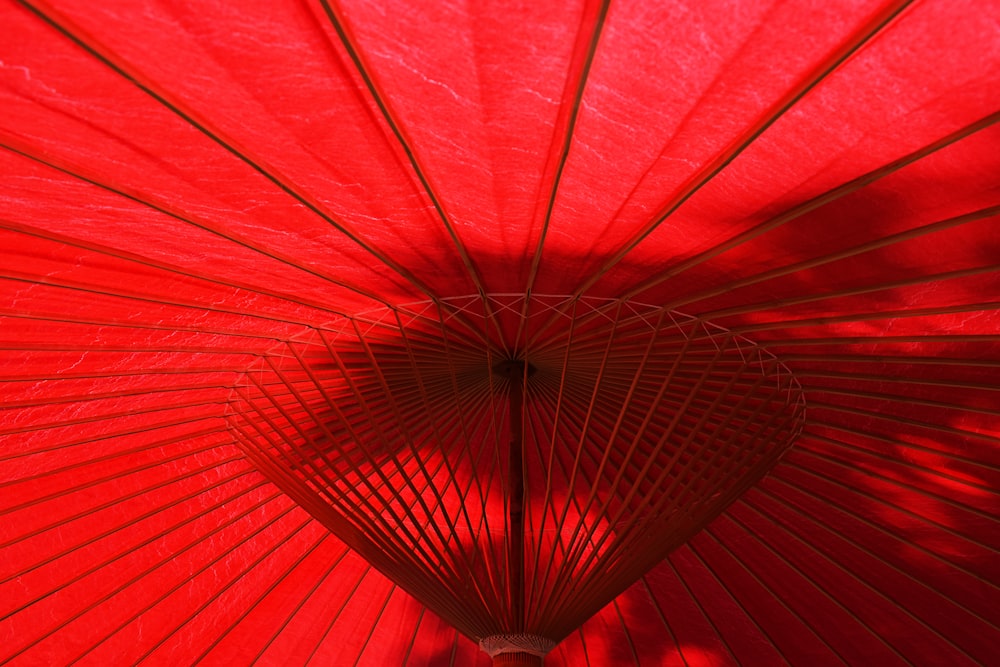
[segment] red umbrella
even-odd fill
[[[0,193],[0,377],[1,659],[17,664],[490,664],[613,664],[977,664],[995,660],[1000,417],[1000,232],[1000,35],[995,2],[510,3],[471,4],[135,2],[8,2],[0,18]]]

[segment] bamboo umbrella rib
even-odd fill
[[[488,318],[498,327],[485,296],[487,290],[481,276],[475,266],[471,257],[444,208],[424,169],[419,162],[399,123],[392,112],[384,96],[379,89],[350,35],[350,31],[340,17],[338,12],[328,0],[320,0],[324,12],[376,105],[404,153],[415,175],[454,244],[457,253],[470,279],[483,299],[483,305],[487,308]],[[432,292],[414,275],[395,263],[387,256],[378,254],[352,235],[351,240],[368,250],[387,266],[404,276],[424,293],[436,300]]]
[[[346,283],[332,275],[294,261],[292,257],[275,253],[249,241],[222,231],[215,225],[205,220],[198,220],[181,211],[176,210],[170,203],[158,200],[147,193],[132,192],[105,182],[95,175],[89,175],[84,167],[67,162],[37,155],[30,148],[20,146],[8,138],[0,142],[0,147],[76,179],[117,195],[181,222],[204,231],[286,265],[370,299],[374,303],[389,304],[374,292]]]
[[[264,287],[200,272],[171,263],[117,249],[101,244],[23,225],[16,222],[0,218],[0,228],[62,246],[74,247],[95,254],[121,261],[131,267],[145,267],[160,271],[171,276],[180,276],[191,279],[197,282],[267,297],[285,304],[293,304],[306,307],[321,312],[330,317],[347,317],[346,312],[333,308],[327,303],[305,298],[300,294],[275,291]],[[313,320],[299,322],[304,326],[310,326]]]
[[[379,437],[389,454],[389,459],[403,476],[403,483],[408,487],[410,491],[419,496],[419,492],[407,475],[392,447],[391,441],[380,430]],[[368,404],[359,396],[353,376],[345,371],[339,354],[327,343],[328,348],[340,368],[343,375],[357,398],[358,404],[366,413],[370,415]],[[366,449],[362,449],[362,453],[365,454],[376,475],[386,486],[387,490],[393,493],[394,489],[376,461],[369,456]],[[420,535],[411,535],[408,530],[403,530],[413,545],[417,546],[418,550],[422,551],[422,543],[427,545],[428,541],[419,539]],[[407,517],[413,526],[419,526],[420,523],[410,507],[402,502]],[[404,436],[414,456],[419,458],[408,432]],[[444,559],[443,554],[436,552],[435,554],[441,562],[442,569],[446,568],[444,563],[452,564]],[[425,516],[429,516],[430,512],[426,505],[421,499],[420,504]],[[383,378],[381,382],[390,400],[392,400]],[[436,529],[438,539],[444,542],[444,538],[439,529]],[[334,410],[339,412],[339,408],[335,405],[331,404]],[[391,506],[387,503],[386,508],[393,512]],[[394,520],[398,523],[400,518],[394,516]],[[429,556],[427,562],[435,562]],[[405,424],[398,425],[405,429]],[[386,525],[386,529],[391,531],[390,527]],[[394,412],[398,415],[398,410],[394,410]],[[426,471],[423,472],[426,478]]]
[[[940,520],[936,520],[927,516],[927,511],[919,507],[912,507],[900,505],[884,498],[880,498],[865,490],[859,490],[858,495],[867,501],[875,504],[888,506],[903,515],[923,524],[933,525],[935,529],[943,531],[967,546],[976,548],[994,558],[997,553],[997,549],[983,543],[978,539],[964,534]],[[843,483],[838,481],[820,467],[809,466],[808,462],[801,464],[790,457],[782,463],[795,470],[823,480],[831,484],[835,487],[842,487]],[[845,466],[834,464],[835,470]]]
[[[873,40],[891,21],[911,4],[912,0],[889,1],[820,62],[792,88],[778,100],[758,119],[735,138],[710,161],[689,178],[654,215],[650,216],[650,222],[632,235],[613,256],[580,285],[574,296],[585,295],[597,281],[636,247],[645,238],[683,204],[716,176],[800,100],[866,44]],[[756,228],[753,235],[759,235],[779,225],[773,224]],[[637,290],[626,295],[623,301],[640,292]],[[726,244],[716,246],[720,252]]]
[[[627,553],[630,549],[638,546],[638,542],[642,540],[644,535],[634,533],[637,523],[633,517],[622,532],[615,546],[615,551]],[[616,556],[614,551],[602,554],[591,570],[603,577],[609,568],[606,564],[612,562]],[[727,475],[717,474],[714,479],[714,488],[707,489],[698,495],[703,498],[713,498],[715,489],[729,479]],[[759,438],[752,450],[752,455],[760,451],[769,441],[764,438]],[[627,567],[620,576],[627,581],[634,579],[634,571]],[[748,483],[744,483],[729,491],[734,497],[744,491]],[[765,428],[782,413],[776,411],[771,413]],[[671,490],[684,474],[683,469],[679,474],[675,475],[671,485]],[[669,490],[662,495],[664,499],[671,498],[674,494]],[[718,457],[722,450],[720,448],[712,454],[712,460]],[[636,535],[635,544],[629,544],[629,535]],[[589,555],[588,559],[593,560],[597,554],[596,550]],[[786,421],[791,421],[795,418],[794,414],[786,417]],[[684,468],[689,468],[696,459],[692,459]],[[660,510],[654,506],[653,515],[659,514]],[[774,390],[776,393],[782,391],[779,387]],[[712,483],[713,478],[705,477]],[[719,504],[723,507],[729,502]],[[578,592],[576,597],[583,597]],[[706,467],[711,466],[711,460]],[[573,609],[573,604],[567,606]],[[749,483],[756,481],[751,479]],[[694,481],[699,478],[693,477]]]
[[[251,602],[247,604],[243,611],[226,629],[219,633],[205,649],[194,659],[193,664],[200,664],[214,651],[219,644],[226,640],[251,613],[270,595],[283,583],[292,576],[297,568],[313,554],[319,552],[319,547],[334,541],[329,539],[331,534],[327,533],[322,536],[311,548],[304,552],[285,569],[283,573],[277,578]],[[310,591],[300,599],[294,610],[299,611],[310,595],[315,593],[323,582],[341,562],[348,553],[348,549],[344,548],[337,557],[329,565],[326,571],[311,587]],[[255,657],[255,661],[259,659],[292,618],[291,614],[278,627]]]
[[[26,397],[19,400],[4,400],[4,409],[41,407],[51,405],[64,405],[94,403],[123,398],[136,398],[141,396],[182,394],[191,393],[196,394],[228,391],[231,386],[227,383],[218,382],[201,384],[185,384],[169,386],[123,389],[115,391],[91,392],[80,394],[49,394],[43,397]],[[5,457],[0,456],[0,461]]]
[[[583,450],[582,434],[586,432],[587,426],[592,416],[597,398],[603,371],[614,340],[613,332],[608,338],[605,349],[604,360],[598,369],[598,373],[590,399],[584,404],[587,406],[583,421],[580,426],[581,440],[577,442],[575,449],[576,453],[570,472],[567,488],[574,490],[577,486],[576,480],[579,474],[581,454]],[[561,529],[564,524],[571,505],[575,500],[569,499],[563,505],[555,525]],[[547,590],[552,590],[546,583],[552,571],[552,562],[551,560],[542,575],[543,587]],[[580,526],[578,524],[569,537],[568,544],[571,550],[576,541]],[[552,589],[557,588],[558,578],[553,584]],[[620,307],[615,313],[620,315]],[[543,612],[546,606],[542,606]]]
[[[758,489],[756,493],[771,500],[790,514],[804,521],[816,525],[818,529],[830,534],[839,540],[849,543],[851,547],[865,554],[908,581],[912,589],[925,589],[942,598],[962,611],[994,630],[998,629],[996,624],[985,618],[976,611],[966,606],[930,582],[922,581],[906,570],[885,559],[867,547],[851,539],[851,536],[834,531],[816,522],[800,509],[793,506],[783,499],[762,489]],[[747,495],[742,502],[760,514],[765,515],[773,522],[781,522],[789,534],[794,534],[794,529],[787,518],[783,518],[774,512],[767,513],[756,505],[751,494]],[[847,575],[857,577],[857,573],[838,566]]]
[[[870,437],[872,441],[884,443],[892,447],[931,455],[945,459],[950,463],[959,462],[996,473],[1000,471],[1000,465],[995,465],[963,455],[959,452],[933,448],[917,443],[892,438],[873,432]],[[868,435],[839,423],[824,421],[814,416],[810,418],[809,425],[822,427],[857,436]],[[854,449],[855,447],[840,439],[835,439],[836,445]],[[811,437],[823,440],[823,436],[817,434],[814,429],[810,429],[806,432]],[[944,469],[934,468],[933,471],[942,475],[947,475],[948,465]],[[865,449],[871,455],[877,455],[876,451]],[[901,462],[893,458],[893,465]],[[965,484],[970,484],[969,480],[964,480]]]
[[[645,348],[645,352],[635,373],[632,383],[625,395],[619,412],[607,441],[611,443],[615,442],[625,413],[633,399],[635,388],[638,382],[656,342],[655,337],[651,337]],[[604,470],[607,465],[612,447],[607,447],[602,456],[595,474],[595,479],[603,477]],[[596,484],[591,487],[591,491],[582,507],[581,514],[587,513],[596,500],[598,487]],[[581,542],[591,542],[597,524],[593,523],[585,532]],[[597,510],[598,516],[604,516],[608,508],[606,503]],[[617,488],[619,479],[612,482],[612,489]],[[600,542],[595,546],[592,555],[600,548]]]
[[[350,552],[345,548],[330,564],[325,573],[319,577],[310,590],[289,613],[284,622],[278,626],[270,639],[265,643],[252,660],[254,664],[258,663],[268,651],[273,643],[297,616],[306,603],[319,591],[320,587],[325,586],[329,581],[333,580],[333,576],[339,565]],[[332,615],[334,619],[338,618],[340,611]],[[345,606],[350,599],[350,595],[344,601]],[[359,585],[364,575],[357,580]],[[365,573],[369,572],[371,568],[366,568]]]
[[[272,440],[260,429],[255,420],[246,420],[246,422],[269,441],[271,449],[278,452],[286,461],[293,471],[300,471],[304,479],[308,482],[332,503],[334,507],[340,507],[339,497],[347,508],[357,507],[339,487],[332,484],[325,474],[324,470],[313,467],[313,473],[306,472],[299,461],[308,459],[302,453],[297,442],[293,439],[288,439],[286,435],[265,417],[279,435],[297,454],[298,458],[293,458],[283,449],[278,448]],[[362,506],[373,519],[379,516],[376,506],[368,503],[364,496],[359,496]],[[287,481],[283,489],[289,493],[288,482],[298,489],[297,476],[287,477],[281,476]],[[364,523],[361,516],[356,514],[347,514],[370,528],[371,524]],[[273,465],[268,465],[271,476],[275,474],[278,469]],[[318,510],[320,515],[329,519],[329,511]],[[325,484],[318,483],[315,479],[317,475],[324,478]],[[312,497],[301,493],[297,493],[298,498],[301,503],[303,497]],[[310,501],[306,506],[316,509],[316,504]],[[267,456],[263,449],[257,448],[261,455]],[[393,519],[398,522],[400,517],[394,515]],[[338,521],[338,526],[344,526],[343,522]],[[357,542],[357,537],[353,537],[352,542]],[[248,443],[249,439],[244,438],[243,442]],[[382,548],[387,548],[384,543]]]
[[[428,480],[432,479],[425,466],[421,456],[417,453],[416,446],[411,438],[407,436],[407,443],[410,447],[419,468],[424,478]],[[379,371],[379,378],[396,415],[397,419],[401,419],[398,405],[389,392],[389,386],[385,378],[385,374]],[[430,517],[434,515],[424,500],[424,495],[414,487],[415,497],[426,517]],[[431,410],[431,405],[426,399],[426,389],[423,384],[423,376],[416,372],[417,384],[423,399],[426,410]],[[443,545],[448,543],[437,521],[430,521],[427,525],[434,529],[438,539]],[[433,494],[438,507],[443,507],[445,503],[435,484],[430,484],[429,488]],[[444,514],[446,528],[450,534],[455,534],[455,526],[451,521],[447,514]],[[458,571],[468,571],[468,560],[463,563],[456,563]],[[431,426],[435,440],[439,440],[439,435],[433,419],[431,421]],[[366,349],[373,364],[378,368],[378,363],[372,355],[371,349],[366,343]],[[409,348],[405,332],[400,328],[404,347]],[[410,361],[411,366],[415,366],[415,362],[411,356]],[[454,471],[449,470],[453,477]],[[447,463],[447,457],[442,460]],[[454,554],[449,553],[454,559]]]
[[[208,327],[186,326],[178,322],[169,325],[160,323],[139,322],[134,319],[121,320],[109,319],[99,320],[77,316],[73,318],[63,315],[47,315],[38,308],[29,314],[9,310],[3,313],[4,317],[22,320],[83,326],[112,327],[126,329],[193,333],[205,338],[214,335],[237,339],[259,339],[273,343],[280,342],[284,338],[234,328],[228,329],[213,329]],[[179,316],[185,309],[199,315],[205,310],[242,317],[250,317],[292,327],[298,324],[283,317],[246,313],[235,309],[231,310],[203,308],[194,302],[187,303],[100,289],[83,284],[66,281],[59,283],[49,278],[42,280],[29,279],[9,271],[0,280],[38,286],[46,290],[64,290],[76,296],[83,294],[89,299],[94,296],[104,296],[125,301],[134,300],[176,308],[175,315]],[[236,352],[221,347],[208,349],[219,354]],[[109,345],[98,345],[95,349],[117,349]],[[45,344],[36,342],[41,350]],[[61,349],[54,345],[52,349]],[[19,343],[25,345],[27,341]]]
[[[5,515],[20,511],[39,504],[60,498],[82,490],[92,488],[119,479],[135,472],[159,468],[165,463],[185,459],[193,453],[210,451],[231,442],[225,439],[202,447],[197,450],[184,450],[170,455],[161,459],[148,462],[134,468],[120,471],[85,481],[75,485],[45,494],[39,497],[3,508],[0,515]],[[187,443],[187,438],[179,437],[173,439],[175,443]],[[158,447],[145,447],[144,450],[151,450],[163,447],[163,443],[157,443]],[[117,498],[109,501],[105,504],[109,506],[118,502]],[[84,514],[95,511],[94,507],[79,513]],[[211,434],[218,434],[218,430],[212,430]]]
[[[734,327],[733,331],[739,334],[752,333],[771,330],[785,330],[800,327],[818,326],[849,322],[860,322],[874,320],[893,320],[969,312],[994,311],[1000,309],[1000,301],[996,302],[966,303],[953,306],[903,310],[891,310],[860,313],[856,312],[841,316],[803,319],[771,322]]]
[[[573,56],[564,90],[564,95],[546,161],[546,172],[540,181],[546,185],[547,198],[544,215],[540,228],[537,244],[532,251],[528,275],[523,293],[530,296],[535,290],[535,284],[546,240],[551,224],[560,184],[574,141],[574,134],[588,79],[610,6],[609,0],[588,3],[573,47]],[[566,104],[567,92],[573,91],[572,104]],[[525,309],[522,313],[522,321],[526,318],[527,302],[525,298]],[[514,341],[521,341],[520,330]]]
[[[40,603],[49,597],[87,578],[165,537],[173,531],[206,517],[226,504],[233,502],[264,486],[266,482],[261,481],[249,487],[240,489],[235,493],[196,513],[192,513],[181,521],[149,537],[110,557],[83,570],[69,578],[62,579],[50,589],[25,602],[19,607],[11,609],[3,618],[9,618],[33,605]],[[244,471],[208,488],[197,490],[166,505],[160,506],[132,520],[127,524],[116,525],[111,529],[69,548],[6,579],[3,583],[24,575],[35,569],[64,557],[73,551],[84,548],[106,537],[113,531],[119,530],[125,526],[135,524],[194,497],[222,487],[226,483],[249,473]],[[229,459],[211,467],[219,467],[231,462],[235,459]],[[273,494],[270,499],[276,498],[278,494]],[[151,491],[160,487],[151,487]]]
[[[953,508],[958,511],[978,516],[982,519],[995,522],[990,513],[958,501],[951,496],[943,493],[935,493],[868,468],[858,466],[855,462],[839,457],[833,456],[803,444],[797,451],[806,456],[813,457],[843,467],[848,467],[858,472],[862,472],[874,479],[881,479],[890,484],[904,488],[915,495],[934,501],[935,505],[939,505]],[[811,434],[807,440],[817,438]]]
[[[731,513],[727,518],[738,526],[747,534],[752,535],[755,541],[761,544],[804,579],[823,593],[826,597],[873,634],[877,634],[858,614],[837,598],[836,594],[804,571],[787,557],[782,554],[763,537],[760,531],[753,530],[743,520]],[[789,531],[766,515],[759,512],[750,503],[743,506],[757,513],[791,539],[801,544],[816,561],[833,568],[845,571],[814,546],[805,544],[793,531]],[[903,608],[902,613],[920,627],[921,631],[930,634],[951,647],[958,653],[972,662],[976,661],[965,650],[911,613]],[[881,591],[852,572],[845,572],[846,575],[871,592],[878,598],[885,600],[896,608],[900,608]],[[900,658],[905,659],[900,652],[903,647],[892,646],[885,637],[881,638]]]
[[[840,501],[783,476],[780,480],[775,476],[768,481],[766,494],[771,497],[780,498],[783,503],[793,505],[804,496],[813,503],[830,503],[840,515],[847,518],[854,524],[862,526],[878,536],[882,540],[883,548],[888,540],[895,547],[902,545],[929,562],[935,567],[945,567],[956,577],[965,577],[976,591],[1000,592],[1000,586],[971,570],[952,554],[950,559],[944,554],[932,550],[918,543],[891,532],[884,526],[859,513],[857,507],[847,507]],[[887,562],[892,558],[896,559],[895,569],[904,570],[908,564],[905,557],[894,552],[879,555],[879,559]],[[989,602],[989,598],[994,597],[988,594],[981,602],[982,606],[976,613],[980,618],[990,613],[996,617],[993,607]],[[851,541],[856,546],[876,553],[875,547],[861,546],[861,535],[853,535]],[[847,533],[838,530],[839,535],[844,539],[848,539]],[[966,604],[973,600],[966,597]]]
[[[84,540],[65,547],[62,551],[56,551],[47,555],[41,559],[22,566],[0,580],[0,584],[6,584],[37,569],[55,562],[64,557],[112,535],[125,524],[116,524]],[[221,487],[245,476],[255,474],[251,467],[244,467],[203,488],[198,488],[166,504],[154,507],[148,511],[129,520],[129,525],[141,522],[161,512],[182,504],[201,494]],[[213,462],[199,468],[195,467],[188,471],[171,479],[149,486],[147,491],[142,492],[154,491],[187,480],[192,479],[205,472],[229,467],[233,464],[243,462],[238,456]],[[21,533],[18,539],[24,539],[41,534],[43,529],[30,532]],[[189,516],[175,526],[183,525],[197,517],[203,515],[204,511]],[[24,603],[24,607],[34,604],[55,590],[49,592]],[[233,496],[229,500],[249,491],[243,490]],[[256,487],[266,482],[258,481]],[[137,497],[141,493],[135,493],[132,497]],[[123,500],[128,500],[131,496],[125,496]]]
[[[758,632],[761,639],[767,642],[775,655],[784,656],[777,643],[765,626],[760,623],[741,597],[733,594],[717,570],[699,551],[699,544],[704,541],[713,539],[710,535],[710,529],[702,532],[707,536],[699,540],[694,540],[688,543],[687,552],[695,558],[718,588],[724,592],[729,603],[739,609],[742,617]],[[645,585],[645,577],[642,581]]]
[[[874,418],[879,420],[892,422],[921,429],[940,432],[965,438],[982,440],[995,443],[1000,443],[1000,436],[996,436],[971,430],[967,430],[936,423],[887,414],[880,412],[819,401],[811,401],[810,405],[816,408]]]
[[[168,554],[128,580],[119,583],[117,587],[97,599],[92,601],[82,610],[64,619],[54,626],[49,628],[11,655],[11,659],[18,657],[32,647],[88,613],[94,611],[104,602],[110,599],[166,563],[179,557],[194,547],[246,517],[257,507],[262,507],[267,503],[284,501],[279,497],[260,501],[256,505],[192,541],[183,547]],[[233,550],[270,526],[295,509],[295,505],[285,502],[288,506],[274,517],[247,534],[243,540],[218,555],[200,570],[205,571],[214,563],[224,558]],[[161,595],[153,605],[184,587],[183,581]],[[75,660],[79,660],[94,648],[110,638],[111,633],[89,648],[76,656]],[[118,627],[122,628],[141,614],[136,614],[128,621]]]
[[[702,603],[695,594],[691,587],[679,573],[674,563],[669,559],[664,561],[673,571],[677,580],[697,609],[700,615],[714,630],[721,644],[730,660],[737,663],[736,655],[727,642],[724,635],[708,613]]]
[[[844,657],[815,626],[792,607],[786,599],[753,568],[746,565],[743,559],[739,557],[732,547],[717,535],[715,530],[710,530],[702,533],[708,538],[721,550],[726,554],[728,562],[743,572],[754,581],[760,592],[769,596],[771,600],[785,610],[788,615],[795,619],[801,624],[801,628],[811,634],[829,653],[846,666],[850,664]],[[672,559],[668,558],[665,562],[676,572]],[[782,650],[781,655],[787,655],[787,651]]]
[[[620,625],[622,633],[627,637],[627,644],[631,654],[633,663],[636,667],[640,667],[640,661],[635,646],[635,642],[632,638],[629,632],[628,626],[622,613],[619,605],[617,601],[613,601],[612,605],[615,613],[616,619]]]
[[[390,542],[374,543],[374,548],[366,547],[367,542],[361,537],[364,533],[346,523],[337,515],[331,514],[331,509],[309,493],[302,493],[294,481],[289,485],[287,481],[282,483],[283,490],[290,495],[313,516],[320,517],[328,526],[336,529],[337,533],[364,557],[384,570],[397,573],[399,579],[412,591],[427,603],[434,607],[439,614],[457,627],[470,629],[470,623],[474,626],[475,621],[465,617],[450,602],[450,597],[443,595],[441,583],[429,583],[400,565],[408,563],[407,553],[398,549]],[[271,463],[267,455],[256,453],[248,441],[244,441],[248,446],[247,452],[269,477],[277,482],[283,479],[288,479],[278,466]]]
[[[643,282],[620,297],[621,301],[635,298],[687,270],[742,244],[752,240],[818,208],[850,194],[939,151],[1000,121],[1000,111],[989,115],[912,153],[823,194],[709,249]],[[673,309],[715,296],[728,291],[849,257],[955,226],[994,216],[1000,212],[997,206],[980,210],[921,227],[858,246],[844,253],[832,253],[814,260],[791,265],[729,283],[723,288],[701,292],[663,304],[664,308]],[[599,311],[583,320],[589,322]]]
[[[901,365],[920,365],[941,366],[947,368],[957,366],[965,368],[995,368],[1000,367],[1000,362],[988,359],[960,358],[952,358],[937,356],[923,356],[901,355],[897,356],[875,355],[838,354],[824,355],[789,354],[781,356],[785,363],[794,365],[797,369],[801,369],[803,364],[809,364],[820,363],[825,365],[832,361],[847,363]],[[918,378],[914,378],[912,382],[923,382]],[[887,376],[888,381],[895,376]]]
[[[186,109],[184,103],[171,97],[169,92],[161,89],[152,81],[117,58],[114,53],[89,34],[75,26],[72,21],[52,10],[46,12],[28,0],[21,0],[22,4],[106,66],[145,93],[175,115],[278,188],[387,267],[401,276],[422,293],[432,297],[432,291],[415,275],[363,240],[334,218],[319,201],[303,191],[292,181],[274,167],[250,156],[247,147],[238,145],[233,139],[227,138],[220,129],[212,127],[207,119],[200,118],[194,110]],[[350,287],[353,291],[384,303],[381,299],[359,288]],[[326,278],[335,284],[342,284],[337,280]]]
[[[911,395],[893,394],[883,392],[867,391],[845,388],[833,387],[826,385],[808,384],[810,395],[823,395],[853,397],[897,405],[901,403],[907,405],[920,405],[954,411],[960,411],[991,416],[1000,416],[1000,410],[994,410],[973,405],[964,406],[951,402],[934,400]],[[993,387],[992,390],[1000,390],[1000,387]]]
[[[653,593],[645,575],[639,581],[646,597],[647,596],[656,612],[658,620],[662,625],[670,639],[670,644],[677,649],[677,653],[684,667],[689,667],[687,662],[683,655],[677,635],[669,623],[666,615],[655,595]]]
[[[897,290],[904,287],[910,287],[994,273],[1000,270],[1000,264],[988,264],[953,271],[931,274],[925,274],[900,280],[885,282],[852,289],[813,294],[791,298],[761,302],[701,313],[700,316],[717,321],[727,317],[752,313],[774,311],[787,307],[884,291]],[[997,207],[993,215],[1000,215],[1000,207]],[[893,310],[887,313],[890,317]],[[909,313],[916,309],[908,309]],[[767,324],[762,324],[757,326],[767,326]],[[851,316],[858,315],[853,312]]]
[[[254,560],[249,563],[232,579],[220,589],[216,591],[191,614],[174,627],[173,631],[166,634],[156,643],[139,657],[139,662],[143,661],[173,635],[177,629],[189,622],[201,611],[205,609],[216,597],[229,588],[238,577],[258,565],[275,551],[288,541],[294,539],[297,534],[312,523],[311,517],[298,524],[280,540],[276,540]],[[210,567],[221,560],[221,555],[207,565],[193,574],[196,576],[208,571]],[[71,665],[77,663],[85,657],[85,652],[69,663]],[[289,514],[297,508],[293,504],[285,511]],[[245,540],[240,544],[251,544],[250,540]],[[156,602],[161,602],[167,597],[165,596]],[[149,605],[145,611],[151,609],[153,605]],[[233,548],[230,552],[235,552],[237,548]],[[120,629],[125,627],[127,623],[122,625]],[[134,621],[138,616],[128,621]],[[217,568],[211,569],[218,572]],[[279,517],[288,516],[283,514]],[[172,589],[170,593],[176,592]],[[106,639],[110,638],[110,634]]]
[[[371,533],[371,528],[367,532],[369,539],[371,535],[392,535],[395,530],[404,529],[402,530],[408,533],[405,525],[398,516],[392,519],[390,523],[385,523],[385,518],[379,519],[382,527],[375,529],[376,533]],[[411,548],[415,547],[418,553],[421,553],[425,563],[431,563],[440,562],[440,555],[436,561],[434,556],[423,551],[423,547],[428,544],[420,540],[415,535],[411,535],[407,541]],[[397,556],[399,565],[386,565],[390,571],[400,573],[406,571],[400,569],[402,563],[407,561],[406,551],[399,551]],[[419,579],[408,576],[409,581],[408,588],[420,590],[426,588]],[[363,496],[359,496],[363,505],[367,505],[371,516],[374,518],[379,517],[377,506],[368,503]],[[441,583],[438,583],[438,589],[431,592],[422,592],[423,599],[433,599],[440,596],[440,587]],[[412,525],[417,526],[421,524],[405,505],[404,509],[410,514]],[[395,551],[395,548],[390,548],[390,542],[382,541],[382,545],[378,548],[385,550]],[[321,485],[316,487],[325,493],[329,493],[328,489],[335,490],[335,487]],[[346,498],[344,507],[348,510],[356,505],[354,502]],[[451,617],[452,622],[461,625],[457,618],[455,612],[445,614]],[[383,479],[386,489],[391,489],[391,485],[387,480]],[[357,541],[354,539],[350,541],[357,549]],[[328,513],[317,510],[321,512],[321,516],[326,516]],[[438,607],[438,611],[442,614],[442,608]],[[366,479],[362,478],[363,482],[367,483]],[[390,512],[394,511],[389,507]],[[332,484],[331,481],[326,484]],[[334,506],[340,506],[338,503]],[[369,558],[373,557],[369,554]]]
[[[65,428],[131,417],[143,417],[153,415],[157,413],[181,411],[185,414],[200,413],[196,408],[213,408],[226,403],[224,399],[214,400],[193,400],[173,403],[159,404],[139,409],[119,411],[72,419],[63,419],[58,421],[0,430],[0,434],[5,436],[52,430],[58,428]],[[205,412],[201,419],[214,419],[218,413],[216,409],[212,409]],[[37,475],[52,474],[58,470],[49,469]],[[36,477],[22,478],[26,481]]]
[[[320,647],[324,644],[326,638],[346,608],[348,604],[366,577],[372,572],[372,568],[368,566],[357,579],[351,588],[349,595],[345,596],[338,609],[330,614],[331,619],[321,639],[316,644],[304,664],[310,664],[313,660]]]
[[[899,658],[910,664],[899,652],[880,635],[876,633],[866,622],[843,604],[828,590],[794,563],[786,558],[781,558],[781,562],[788,568],[816,590],[821,592],[823,597],[854,621],[871,635],[875,637]],[[775,551],[770,544],[735,517],[727,516],[728,521],[741,529],[743,533],[755,535],[755,541],[771,552]],[[801,613],[796,613],[804,623],[805,620]],[[841,654],[842,659],[845,657]]]
[[[566,594],[569,583],[569,579],[553,582],[546,604],[541,608],[545,612]],[[570,551],[567,557],[567,562],[574,562],[581,557],[581,549],[586,542],[577,539],[582,525],[578,524],[574,529],[569,540]],[[662,438],[666,439],[673,432],[682,411],[678,411]],[[710,372],[713,364],[711,362],[706,368],[705,374]],[[722,348],[717,351],[716,359],[722,356]],[[560,521],[560,526],[565,520],[565,511]],[[672,467],[672,463],[665,466],[665,471]],[[675,458],[680,454],[683,448],[679,448]],[[570,488],[574,488],[572,481]]]
[[[146,660],[183,627],[194,619],[229,590],[244,576],[276,553],[280,549],[290,543],[307,528],[314,524],[309,520],[300,525],[280,542],[276,543],[250,563],[239,574],[224,585],[218,588],[198,607],[155,644],[149,648],[139,659],[140,663]],[[302,553],[284,570],[286,574],[320,546],[323,542],[329,538],[329,533],[321,534],[312,544],[302,549]],[[268,589],[267,587],[261,597],[274,588],[281,580],[280,576]],[[208,650],[215,646],[222,635],[209,644]],[[205,652],[195,659],[196,663],[203,659]]]
[[[724,243],[717,244],[710,249],[675,267],[643,283],[624,295],[624,299],[631,299],[682,272],[717,256],[735,247],[773,230],[813,210],[837,200],[896,172],[1000,121],[1000,112],[995,112],[965,127],[951,133],[911,153],[824,193],[732,238]],[[680,304],[668,303],[666,307],[673,308]],[[955,224],[968,221],[959,217]],[[743,283],[736,283],[736,287],[742,287]],[[699,294],[696,298],[706,298]]]

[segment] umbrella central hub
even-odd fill
[[[522,359],[508,359],[499,362],[493,365],[492,370],[493,374],[500,377],[511,379],[516,379],[526,377],[531,377],[537,370],[532,364]]]

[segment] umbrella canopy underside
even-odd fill
[[[488,665],[506,635],[532,635],[553,665],[990,664],[1000,644],[1000,309],[1000,5],[991,0],[446,3],[343,1],[27,0],[0,4],[0,664]]]

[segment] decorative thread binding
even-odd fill
[[[506,653],[528,653],[542,658],[556,646],[556,642],[544,637],[528,634],[497,634],[482,638],[479,642],[480,648],[492,658],[499,654]]]

